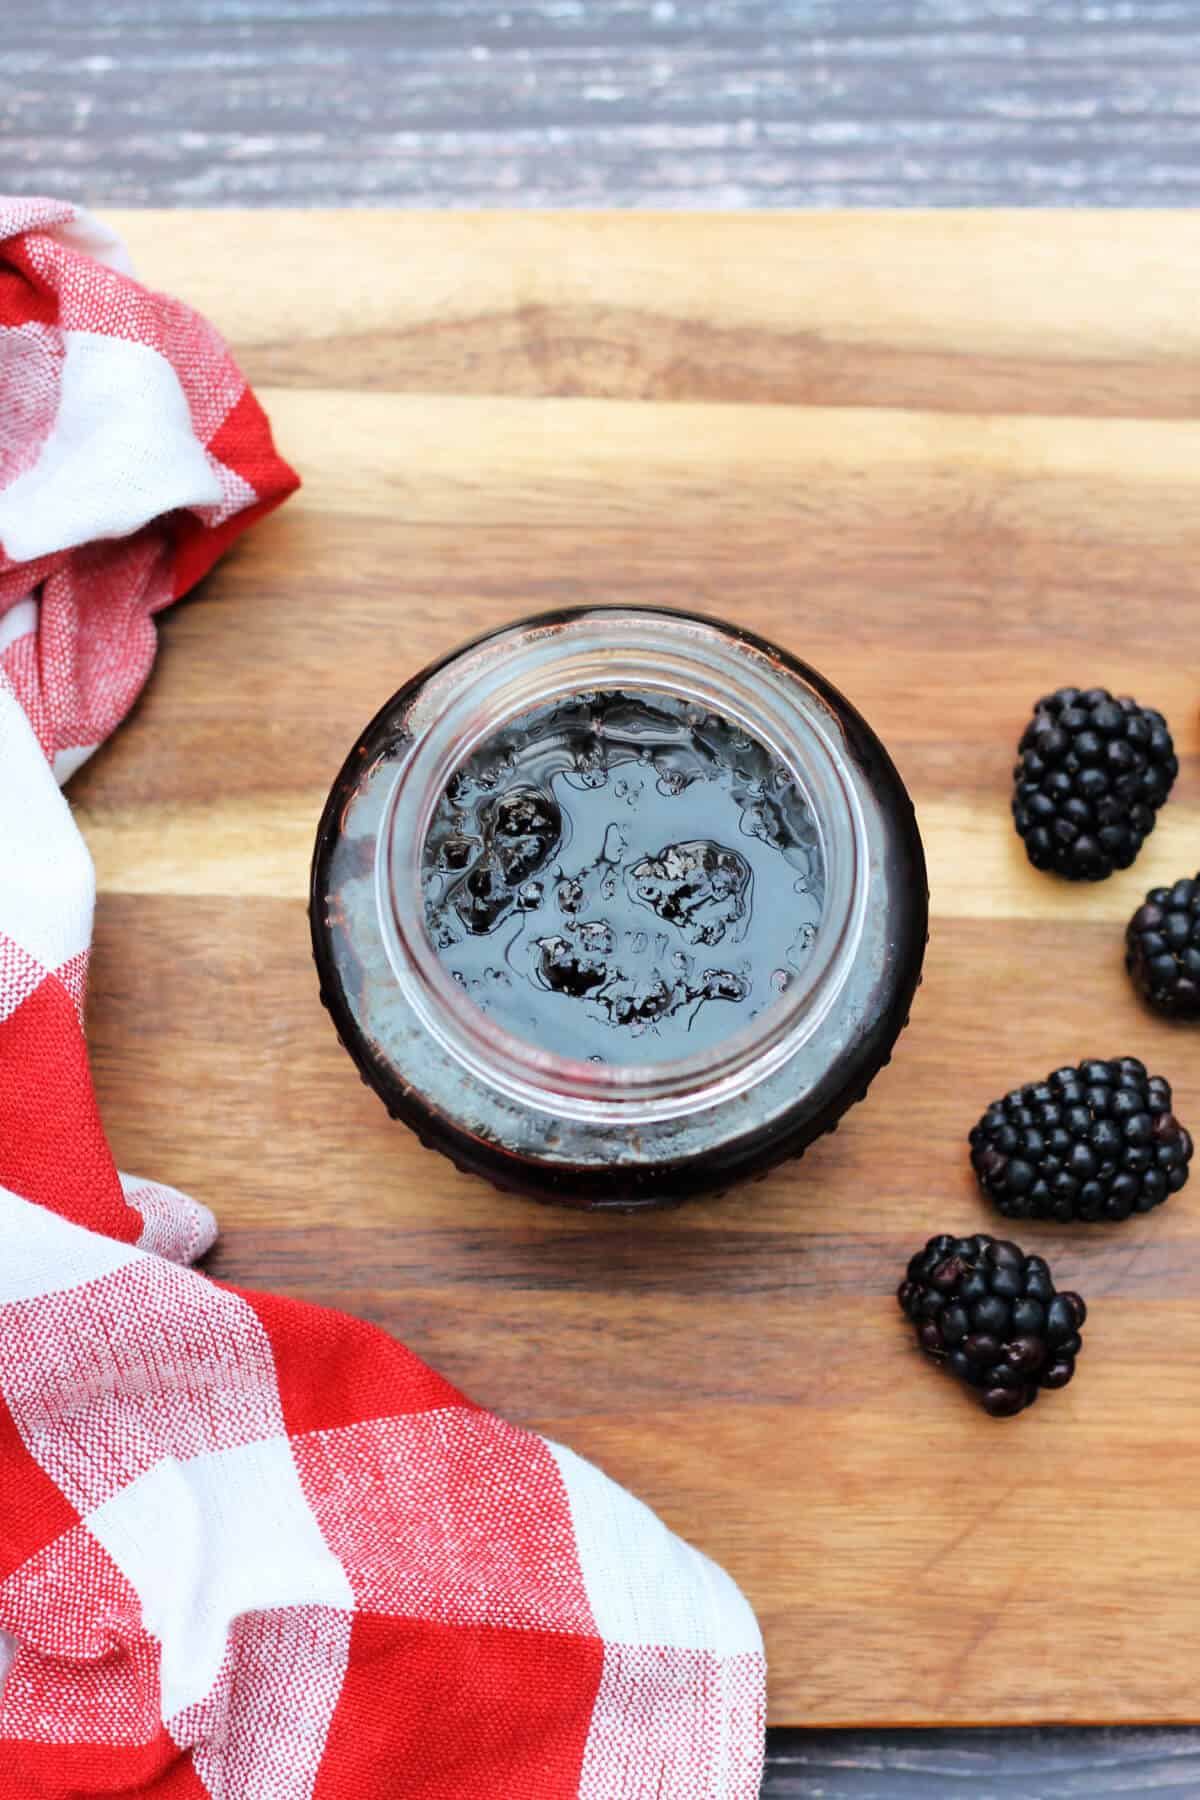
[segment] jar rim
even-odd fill
[[[518,622],[464,648],[431,671],[408,712],[405,751],[386,799],[380,823],[375,871],[376,912],[388,963],[418,1019],[444,1050],[476,1077],[524,1106],[612,1126],[670,1119],[742,1094],[786,1063],[819,1029],[846,981],[863,933],[870,873],[862,805],[839,745],[839,721],[802,666],[770,646],[709,619],[681,611],[616,604],[586,607]],[[703,1051],[658,1062],[593,1064],[546,1051],[496,1022],[455,982],[437,950],[426,921],[422,879],[423,850],[435,808],[451,776],[483,743],[534,707],[590,691],[662,693],[693,701],[735,722],[783,763],[799,786],[812,812],[825,867],[827,892],[803,975],[754,1019]]]

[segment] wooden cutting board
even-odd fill
[[[1200,529],[1200,218],[1160,213],[726,217],[177,213],[120,217],[144,278],[190,299],[228,334],[306,487],[249,535],[197,594],[161,621],[161,659],[138,713],[72,787],[101,880],[89,1021],[101,1102],[120,1164],[192,1190],[221,1216],[214,1273],[344,1308],[390,1327],[478,1399],[592,1457],[733,1572],[759,1610],[770,1656],[773,1721],[817,1724],[1200,1719],[1200,1178],[1157,1215],[1116,1227],[1024,1233],[1093,1307],[1078,1382],[1016,1422],[990,1422],[916,1354],[891,1297],[908,1253],[934,1230],[992,1223],[967,1168],[964,1135],[989,1098],[1079,1055],[1137,1054],[1174,1081],[1182,1118],[1200,1125],[1200,1035],[1155,1021],[1136,1005],[1121,967],[1121,926],[1145,888],[1200,863],[1197,605]],[[813,661],[854,699],[889,743],[918,803],[932,874],[933,924],[925,984],[895,1061],[839,1132],[763,1184],[659,1218],[589,1220],[498,1195],[423,1151],[360,1084],[318,1005],[303,908],[311,837],[326,787],[359,728],[408,674],[464,637],[534,610],[593,598],[688,605],[745,623]],[[1033,698],[1067,680],[1131,691],[1168,714],[1182,757],[1176,793],[1136,869],[1095,889],[1061,886],[1029,869],[1006,816],[1013,747]]]

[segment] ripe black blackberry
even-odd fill
[[[1087,1309],[1078,1293],[1056,1292],[1047,1263],[1038,1256],[1026,1256],[1016,1245],[981,1234],[961,1239],[942,1233],[912,1257],[897,1296],[901,1308],[914,1323],[921,1348],[967,1384],[980,1391],[985,1409],[993,1416],[1011,1416],[1033,1403],[1041,1388],[1062,1388],[1073,1378]]]
[[[1159,1012],[1177,1018],[1200,1018],[1200,874],[1194,879],[1182,879],[1169,888],[1153,888],[1128,924],[1126,936],[1126,966],[1139,992]]]
[[[1116,699],[1106,690],[1066,687],[1039,700],[1020,741],[1012,806],[1015,824],[1032,865],[1073,880],[1099,880],[1131,865],[1155,823],[1157,810],[1166,799],[1179,768],[1164,716],[1127,697]]]
[[[1043,1082],[1027,1085],[992,1103],[969,1135],[972,1163],[982,1187],[1006,1217],[1056,1220],[1118,1221],[1152,1209],[1185,1184],[1193,1148],[1191,1137],[1173,1115],[1170,1085],[1161,1077],[1149,1077],[1144,1064],[1133,1057],[1106,1061],[1090,1060],[1056,1071]]]

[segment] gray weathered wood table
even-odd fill
[[[1190,0],[349,0],[8,0],[0,12],[0,170],[6,185],[73,192],[108,204],[767,206],[1193,204],[1200,193],[1200,9]]]
[[[46,0],[38,6],[9,5],[0,37],[0,188],[74,195],[95,204],[759,206],[930,205],[1192,205],[1200,198],[1200,13],[1193,0],[766,0],[508,0],[259,0]],[[845,1800],[1048,1800],[1167,1791],[1200,1795],[1200,1734],[1181,1731],[775,1732],[764,1795]],[[1063,1654],[1087,1657],[1087,1645],[1063,1645]]]

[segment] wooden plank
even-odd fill
[[[1102,1233],[1037,1230],[1035,1241],[1094,1304],[1080,1381],[1013,1426],[985,1420],[917,1357],[890,1296],[906,1254],[936,1228],[989,1222],[966,1165],[964,1133],[990,1097],[1071,1057],[1134,1052],[1171,1076],[1185,1120],[1200,1121],[1200,1069],[1187,1038],[1139,1009],[1120,969],[1121,926],[1146,885],[1195,866],[1199,746],[1193,673],[1200,434],[1178,397],[1200,379],[1186,273],[1200,237],[1193,220],[1138,222],[1153,289],[1125,283],[1121,231],[1061,220],[1060,251],[1089,257],[1094,297],[1048,357],[1047,265],[1013,222],[858,221],[878,281],[845,287],[836,334],[850,372],[838,400],[766,402],[754,371],[776,358],[783,392],[800,391],[776,281],[818,255],[828,221],[781,219],[764,238],[762,300],[694,283],[685,306],[744,348],[721,378],[538,389],[500,308],[479,369],[435,357],[424,390],[408,339],[435,330],[451,260],[471,286],[471,221],[430,237],[431,283],[421,286],[424,220],[321,219],[319,242],[343,274],[328,337],[296,350],[264,397],[307,486],[161,624],[162,657],[139,711],[72,788],[101,877],[90,1020],[102,1106],[122,1165],[177,1182],[215,1204],[225,1230],[212,1267],[228,1279],[320,1299],[382,1321],[478,1397],[594,1456],[741,1579],[764,1620],[776,1722],[838,1725],[1197,1718],[1200,1576],[1184,1559],[1198,1469],[1190,1428],[1200,1346],[1200,1235],[1189,1190],[1157,1216]],[[492,1193],[420,1149],[358,1083],[316,1002],[303,907],[307,852],[323,792],[360,725],[412,669],[463,636],[536,608],[591,597],[696,605],[781,639],[843,684],[889,741],[915,794],[930,852],[934,924],[926,981],[895,1061],[835,1136],[762,1184],[658,1219],[586,1221]],[[1013,744],[1035,694],[1068,678],[1128,688],[1168,712],[1182,751],[1179,789],[1137,868],[1098,888],[1064,889],[1030,871],[1006,817]],[[295,222],[156,218],[140,239],[147,276],[187,290],[187,268],[238,262],[237,339],[287,348],[296,314],[272,261]],[[655,239],[615,220],[587,276],[598,312],[648,378],[662,365],[663,341],[619,322],[627,269],[668,297],[686,257],[682,230]],[[560,273],[588,222],[513,220],[506,280],[555,321]],[[993,327],[970,329],[969,286],[982,257],[1012,301],[994,325],[1014,382],[984,380],[971,407],[935,405],[939,361],[966,397]],[[1084,378],[1114,347],[1122,367],[1163,370],[1128,414],[1083,405]],[[920,325],[928,258],[957,274],[957,340]],[[922,361],[920,406],[854,361],[856,342]],[[744,221],[688,223],[699,260],[736,262]],[[493,282],[502,222],[478,222],[479,286]],[[372,334],[371,360],[353,349],[359,297]],[[1008,391],[1039,403],[994,410]]]
[[[116,893],[219,895],[234,889],[242,896],[305,898],[307,889],[304,859],[311,853],[312,823],[325,796],[316,790],[291,796],[202,801],[110,809],[100,804],[79,807],[103,886]],[[1104,889],[1064,890],[1034,879],[1019,846],[997,836],[994,814],[981,816],[977,804],[965,795],[923,803],[921,823],[931,875],[934,916],[950,908],[957,917],[1006,917],[1124,922],[1149,886],[1177,879],[1182,843],[1200,841],[1200,808],[1180,805],[1172,820],[1178,830],[1156,835],[1132,873]]]
[[[1195,10],[1180,0],[923,0],[919,7],[890,0],[711,0],[630,5],[627,0],[438,0],[397,7],[375,0],[323,0],[320,6],[217,0],[47,0],[39,7],[10,8],[0,53],[7,169],[31,191],[87,191],[100,203],[638,206],[1194,204],[1200,195],[1194,72],[1200,47]]]
[[[235,341],[248,375],[258,384],[395,391],[896,407],[955,412],[1042,413],[1049,382],[1059,411],[1086,416],[1195,417],[1197,393],[1190,366],[1200,341],[1200,325],[1187,297],[1200,283],[1200,226],[1187,215],[1006,212],[812,215],[795,231],[762,214],[722,215],[717,222],[680,214],[357,213],[354,218],[305,210],[295,213],[192,214],[185,233],[163,212],[112,213],[136,258],[171,292],[185,293]],[[314,252],[328,233],[371,280],[331,281],[328,257]],[[274,292],[269,315],[248,283],[229,279],[229,267],[268,266]]]
[[[1054,1800],[1104,1800],[1107,1796],[1190,1795],[1200,1790],[1200,1758],[1194,1733],[1162,1730],[977,1729],[968,1731],[862,1733],[853,1731],[772,1733],[762,1800],[917,1800]]]

